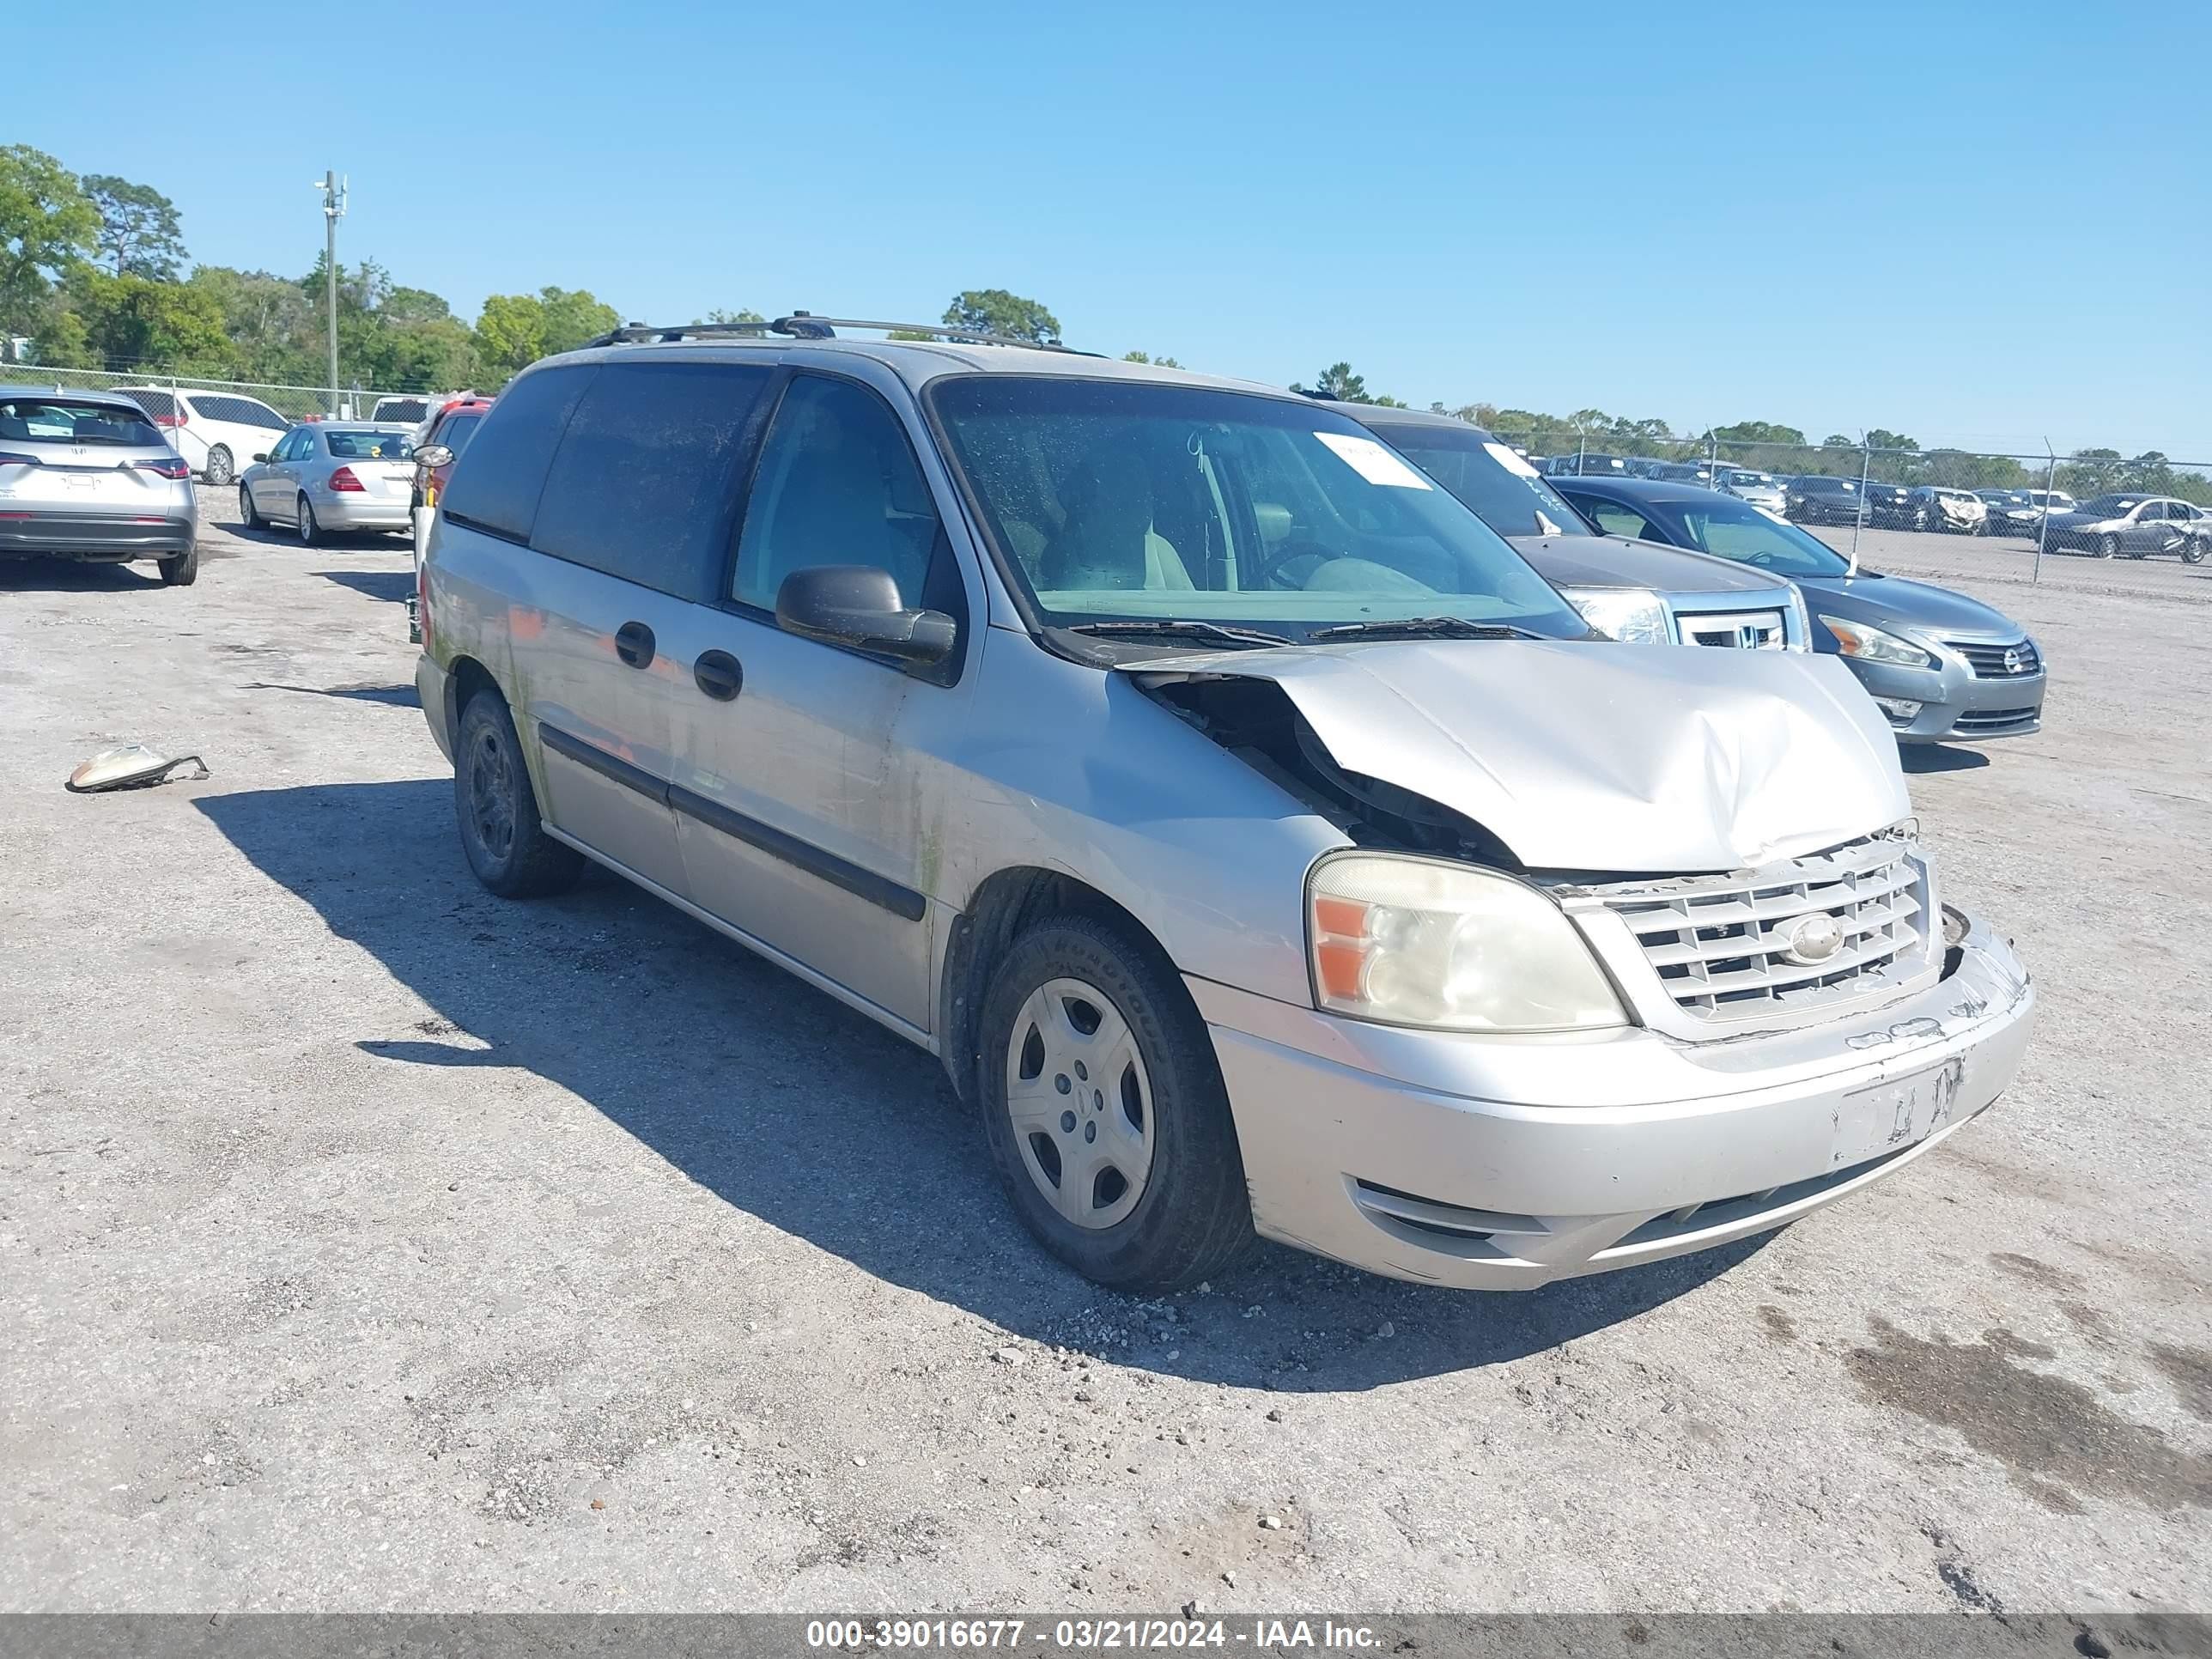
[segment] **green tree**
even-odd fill
[[[544,304],[534,295],[496,295],[487,296],[475,327],[476,343],[489,376],[500,384],[545,354],[545,322]]]
[[[1765,421],[1747,421],[1723,427],[1711,428],[1706,436],[1723,443],[1751,443],[1803,446],[1807,441],[1802,429]]]
[[[102,368],[116,371],[155,370],[228,378],[236,365],[220,303],[207,289],[128,274],[118,276],[89,265],[78,265],[65,278],[64,296],[68,308],[82,324],[86,348]]]
[[[1864,441],[1865,447],[1871,449],[1910,452],[1917,452],[1921,447],[1915,440],[1900,434],[1877,428],[1869,429],[1866,434]]]
[[[222,313],[241,379],[281,384],[309,384],[324,375],[319,307],[311,305],[301,283],[264,271],[247,271],[203,264],[195,269],[187,285],[212,295]]]
[[[717,308],[709,312],[704,321],[717,324],[761,324],[768,320],[762,313],[750,308],[742,308],[733,311],[722,308]]]
[[[76,179],[53,156],[20,143],[0,148],[0,334],[33,332],[51,321],[48,304],[53,283],[73,264],[97,251],[100,217]]]
[[[544,310],[544,353],[548,356],[574,350],[591,339],[622,326],[620,313],[585,290],[570,291],[550,286],[542,289],[538,297]]]
[[[946,325],[1042,344],[1060,343],[1060,324],[1041,302],[1013,295],[1004,289],[963,291],[948,306],[940,320]]]
[[[1134,363],[1178,368],[1185,367],[1172,356],[1162,356],[1157,358],[1142,350],[1132,350],[1124,354],[1123,361]]]
[[[82,186],[102,221],[98,240],[100,256],[110,261],[112,273],[173,282],[186,257],[179,214],[173,202],[156,190],[113,175],[85,175]]]
[[[1312,388],[1294,382],[1290,389],[1302,394],[1358,404],[1378,404],[1381,400],[1367,392],[1364,378],[1352,371],[1348,362],[1338,362],[1322,370]]]

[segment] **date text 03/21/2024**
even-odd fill
[[[1241,1629],[1218,1619],[1085,1618],[1051,1621],[970,1616],[915,1619],[824,1619],[808,1621],[805,1638],[811,1649],[855,1652],[974,1649],[1017,1650],[1025,1648],[1071,1652],[1234,1648],[1358,1651],[1376,1647],[1378,1639],[1370,1627],[1329,1620],[1257,1619]]]

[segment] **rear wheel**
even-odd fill
[[[1018,940],[994,976],[982,1011],[981,1099],[986,1137],[1015,1208],[1034,1235],[1058,1258],[1101,1285],[1164,1291],[1225,1273],[1254,1243],[1249,1195],[1224,1086],[1204,1029],[1184,988],[1157,952],[1116,925],[1085,915],[1050,919]]]
[[[2094,556],[2102,559],[2110,559],[2115,556],[2118,550],[2118,537],[2109,532],[2098,536],[2094,546]]]
[[[303,545],[314,546],[321,540],[322,533],[309,498],[303,493],[297,497],[295,507],[295,523],[299,538]]]
[[[459,834],[468,861],[480,882],[495,895],[512,898],[539,896],[566,890],[579,878],[585,861],[580,854],[545,833],[516,730],[502,698],[487,689],[472,696],[462,713],[455,748],[455,800]]]
[[[210,486],[222,487],[231,483],[235,478],[234,459],[226,447],[218,445],[210,449],[204,471],[205,482]]]
[[[191,586],[196,580],[198,565],[198,551],[196,544],[185,553],[158,562],[159,574],[164,585],[173,586]]]

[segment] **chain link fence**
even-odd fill
[[[367,418],[380,397],[411,395],[401,391],[356,386],[341,390],[334,409],[331,388],[232,381],[162,373],[131,373],[0,363],[0,383],[83,391],[112,391],[119,388],[144,387],[201,392],[249,398],[266,404],[290,421],[334,416],[343,418]]]

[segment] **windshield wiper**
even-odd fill
[[[1380,619],[1336,625],[1317,629],[1307,635],[1309,642],[1394,638],[1510,639],[1540,639],[1543,636],[1513,625],[1480,623],[1451,615],[1419,617]]]
[[[1206,622],[1178,619],[1113,620],[1070,626],[1066,632],[1109,639],[1169,639],[1246,647],[1285,646],[1293,643],[1287,636]]]

